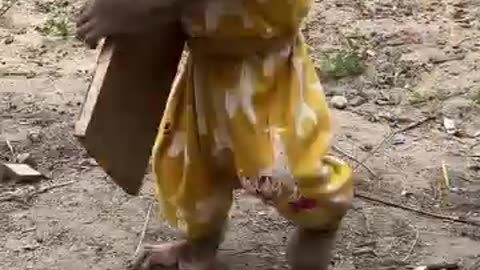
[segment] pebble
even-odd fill
[[[94,166],[92,167],[98,166],[98,165],[97,161],[93,158],[86,158],[88,159],[84,159],[81,163],[82,166]]]
[[[396,134],[392,140],[392,144],[395,145],[400,145],[405,143],[406,139],[406,137],[405,136],[401,134],[397,134],[397,136]]]
[[[444,119],[444,126],[447,133],[453,135],[457,133],[456,125],[454,120],[446,117]]]
[[[41,140],[41,133],[38,131],[30,131],[28,134],[28,139],[30,139],[30,141],[35,143],[36,142],[40,142]]]
[[[374,146],[371,144],[366,143],[366,144],[361,145],[360,148],[361,150],[365,152],[369,152],[373,150]]]
[[[334,108],[342,110],[346,108],[348,103],[347,99],[343,96],[335,96],[330,100],[331,104]]]
[[[14,41],[14,37],[12,36],[8,36],[6,39],[5,37],[4,44],[8,45],[13,43]]]

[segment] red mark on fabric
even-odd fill
[[[298,200],[293,202],[289,202],[290,206],[292,207],[293,211],[297,213],[303,210],[310,210],[316,207],[317,206],[317,202],[315,199],[311,199],[302,197]]]

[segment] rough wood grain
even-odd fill
[[[75,129],[75,134],[89,153],[115,182],[127,193],[133,195],[138,194],[142,184],[151,153],[151,149],[157,134],[157,130],[173,80],[175,76],[184,45],[184,36],[178,24],[170,24],[158,29],[153,33],[134,36],[110,38],[106,40],[100,53],[94,77],[87,94]]]
[[[10,180],[19,182],[28,181],[35,181],[44,178],[42,174],[26,164],[2,163],[4,164],[0,164],[0,180]]]

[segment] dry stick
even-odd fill
[[[248,249],[240,250],[232,253],[229,255],[234,256],[235,256],[251,252],[256,250],[258,248],[250,248]]]
[[[18,195],[11,195],[9,196],[5,196],[7,197],[0,198],[0,203],[5,202],[15,202],[29,206],[30,206],[27,202],[21,199],[20,199]]]
[[[6,139],[6,143],[9,150],[12,156],[12,158],[15,158],[15,151],[9,139]]]
[[[365,164],[360,162],[359,160],[352,155],[349,154],[339,147],[335,145],[333,145],[332,148],[334,151],[338,152],[343,155],[355,162],[359,165],[366,169],[374,178],[377,178],[377,176],[375,172]]]
[[[154,203],[152,202],[150,202],[145,219],[143,227],[141,233],[140,238],[135,251],[134,256],[134,257],[138,255],[140,251],[141,247],[142,244],[145,237],[149,222]]]
[[[370,195],[359,193],[357,190],[355,193],[355,197],[361,198],[370,201],[386,205],[392,207],[412,212],[429,217],[444,220],[480,227],[480,223],[475,222],[470,220],[465,220],[458,217],[447,216],[433,213],[399,204],[372,197]],[[436,118],[436,116],[430,116],[407,126],[392,133],[383,139],[372,152],[358,164],[363,164],[374,154],[378,151],[378,149],[392,138],[397,134],[410,130],[419,126],[427,122]],[[354,169],[358,168],[358,165]]]
[[[458,264],[456,263],[445,263],[443,264],[436,264],[426,265],[425,270],[453,270],[458,269],[460,268]]]
[[[451,188],[450,183],[450,179],[448,173],[448,169],[446,164],[445,161],[442,161],[442,174],[446,188],[450,190]]]
[[[410,226],[414,231],[415,229],[416,234],[415,239],[407,254],[402,260],[404,262],[405,262],[409,259],[419,240],[420,233],[414,226],[410,225]]]
[[[71,182],[62,183],[54,185],[47,186],[43,187],[36,191],[31,194],[30,196],[32,196],[47,192],[54,189],[66,186],[71,185],[75,183],[75,181],[69,181]]]
[[[436,119],[436,116],[430,116],[418,121],[413,123],[405,127],[393,132],[384,138],[373,150],[354,167],[354,170],[357,169],[360,164],[365,164],[365,162],[373,156],[383,145],[391,140],[395,135],[408,131],[417,127],[431,120]]]
[[[0,8],[0,17],[1,17],[6,13],[16,4],[17,0],[16,0],[5,4],[5,5]]]
[[[355,193],[355,197],[361,198],[369,201],[378,203],[389,206],[395,208],[404,210],[416,213],[425,216],[437,219],[443,220],[447,220],[452,222],[470,225],[480,227],[480,223],[470,220],[465,220],[458,217],[448,216],[443,215],[429,212],[419,209],[414,208],[404,205],[397,204],[392,202],[386,201],[379,198],[374,198],[369,195],[360,193],[357,190]]]
[[[480,259],[478,260],[472,264],[473,265],[469,267],[468,270],[476,270],[480,269]]]
[[[457,176],[457,179],[470,183],[474,183],[475,181],[469,179],[462,176]]]
[[[16,201],[17,202],[25,203],[29,200],[34,196],[40,194],[45,193],[51,190],[69,185],[73,184],[76,182],[72,181],[70,182],[62,183],[54,185],[47,186],[41,188],[36,191],[26,195],[27,199],[23,200],[20,199],[20,195],[14,194],[1,198],[0,197],[0,202]]]

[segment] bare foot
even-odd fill
[[[161,244],[145,245],[128,268],[130,270],[149,270],[155,267],[160,267],[165,269],[178,270],[212,270],[216,269],[216,246],[212,246],[210,242],[202,242],[190,243],[186,241],[177,241]]]
[[[171,242],[160,244],[153,244],[145,245],[136,256],[128,268],[130,270],[146,270],[150,269],[155,266],[160,266],[168,268],[178,269],[178,264],[179,258],[181,251],[186,245],[186,241],[177,241],[175,242]]]
[[[126,0],[88,0],[82,9],[77,20],[77,38],[85,42],[89,47],[94,48],[100,39],[107,36],[129,34],[134,34],[148,31],[163,23],[174,20],[177,16],[175,11],[180,0],[165,0],[161,1],[155,0],[140,0],[136,1]]]

